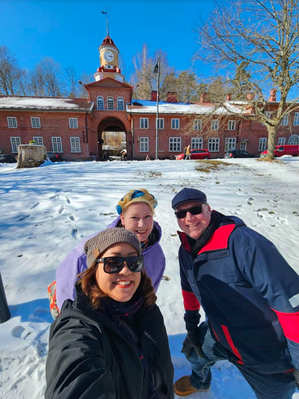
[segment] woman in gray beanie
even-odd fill
[[[173,399],[173,372],[167,336],[162,315],[156,303],[156,296],[150,280],[143,269],[143,260],[140,243],[133,233],[123,228],[109,228],[84,243],[88,269],[81,274],[76,286],[76,297],[74,301],[69,300],[65,301],[60,314],[53,323],[50,330],[49,352],[46,367],[47,386],[45,395],[46,399],[86,398],[91,399]]]

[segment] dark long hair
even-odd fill
[[[81,277],[77,283],[77,284],[81,286],[82,291],[89,299],[93,308],[100,308],[101,298],[108,296],[99,288],[96,278],[96,271],[99,264],[95,264],[77,276]],[[157,299],[152,285],[151,280],[147,275],[144,269],[141,273],[141,280],[139,286],[141,289],[141,296],[143,296],[145,303],[145,305],[150,307],[154,305]]]

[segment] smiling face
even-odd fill
[[[179,227],[190,237],[196,241],[201,236],[208,226],[210,222],[211,218],[211,209],[208,204],[204,204],[202,208],[202,213],[197,215],[193,215],[189,212],[187,212],[186,217],[182,219],[177,219]],[[198,206],[198,202],[191,201],[183,204],[179,206],[176,210],[179,211],[197,206]]]
[[[119,302],[126,302],[130,300],[139,286],[141,279],[141,272],[134,273],[130,271],[126,264],[120,272],[116,274],[109,274],[104,272],[103,263],[99,263],[96,272],[96,280],[99,287],[107,296]],[[101,256],[103,258],[117,256],[123,257],[138,256],[136,249],[129,244],[125,243],[118,243],[120,244],[115,244],[108,248]]]
[[[154,221],[153,218],[153,214],[148,204],[141,202],[136,202],[130,205],[129,205],[127,209],[120,215],[122,225],[128,230],[133,232],[136,236],[141,243],[146,240],[151,232],[153,228]]]

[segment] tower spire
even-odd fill
[[[108,7],[106,7],[106,11],[101,11],[102,14],[106,15],[106,22],[107,32],[107,36],[109,36],[109,32],[108,17]]]

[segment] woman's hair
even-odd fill
[[[150,193],[145,189],[138,189],[136,190],[132,190],[127,193],[118,203],[116,207],[116,209],[119,215],[125,211],[131,204],[136,203],[144,202],[145,203],[149,206],[153,214],[154,214],[154,210],[156,207],[158,203],[157,199]]]
[[[80,278],[77,284],[81,286],[82,291],[89,299],[93,308],[100,308],[100,302],[102,297],[108,297],[99,287],[96,279],[96,275],[97,267],[102,267],[95,263],[94,265],[78,275]],[[145,271],[141,271],[141,279],[139,287],[141,288],[141,296],[143,296],[145,301],[145,305],[150,307],[154,305],[157,299],[150,279],[147,275]]]

